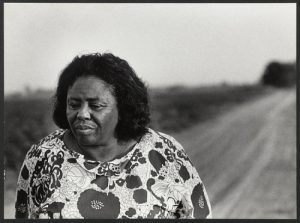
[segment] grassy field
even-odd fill
[[[177,87],[172,87],[165,89],[151,89],[150,94],[152,121],[151,126],[157,129],[170,133],[175,132],[179,132],[196,124],[212,119],[231,108],[244,102],[251,100],[268,93],[270,89],[259,85],[243,85],[239,86],[223,85],[218,86],[210,86],[193,88]]]

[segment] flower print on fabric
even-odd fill
[[[136,214],[136,210],[133,208],[129,208],[125,213],[128,217],[132,217]]]
[[[172,142],[172,141],[167,138],[168,137],[163,136],[163,134],[157,132],[159,136],[164,142],[166,144],[167,144],[168,147],[173,150],[174,153],[177,149]]]
[[[16,217],[19,218],[26,218],[28,215],[27,209],[28,197],[27,193],[23,190],[21,189],[17,191],[17,201],[15,205],[16,211]]]
[[[55,155],[51,154],[51,150],[47,150],[45,153],[43,158],[37,162],[36,166],[31,179],[30,185],[32,189],[31,192],[33,199],[34,204],[37,206],[46,201],[47,198],[51,197],[55,190],[60,187],[60,180],[62,176],[61,166],[64,161],[64,153],[61,151]]]
[[[83,165],[84,165],[86,169],[90,170],[96,168],[99,164],[100,163],[96,161],[92,161],[88,160],[84,162]]]
[[[166,149],[164,153],[167,157],[167,160],[171,162],[173,162],[175,160],[175,156],[174,153],[172,153],[170,149]]]
[[[104,190],[109,186],[108,183],[108,177],[100,175],[101,176],[97,175],[96,178],[97,179],[92,180],[91,183],[95,184],[100,188],[103,190]]]
[[[41,152],[42,152],[40,148],[38,146],[34,145],[33,145],[30,150],[28,154],[28,158],[36,157],[36,158],[40,157]]]
[[[147,201],[147,191],[144,189],[137,189],[139,190],[135,190],[133,193],[133,198],[136,202],[136,203],[140,204],[148,202]]]
[[[132,149],[123,157],[106,162],[87,160],[83,155],[67,148],[63,141],[63,137],[66,130],[59,130],[41,140],[38,144],[32,146],[28,153],[20,171],[17,188],[15,208],[17,218],[38,218],[41,212],[51,218],[55,215],[63,219],[84,219],[149,218],[204,218],[211,217],[211,209],[205,188],[195,168],[192,164],[183,148],[176,140],[169,136],[150,129]]]
[[[151,151],[150,151],[148,156],[149,158],[150,163],[151,163],[155,170],[157,174],[160,174],[161,170],[166,164],[166,160],[164,156],[159,152],[154,150],[153,150]]]
[[[205,218],[209,213],[210,212],[208,206],[205,194],[204,193],[203,185],[199,183],[194,188],[192,194],[192,201],[194,208],[194,217],[197,218]]]
[[[80,188],[85,187],[90,184],[90,180],[93,178],[93,174],[89,173],[86,172],[80,165],[76,164],[75,165],[69,166],[64,166],[63,171],[64,177],[65,175],[64,180],[68,187],[72,188],[75,187]]]
[[[135,175],[128,175],[125,180],[126,182],[126,186],[128,189],[132,189],[137,188],[143,185],[142,184],[140,177]]]
[[[24,165],[21,171],[21,175],[24,180],[28,180],[29,178],[29,171],[26,165]]]
[[[171,137],[170,137],[171,139],[169,139],[167,138],[165,134],[161,133],[158,133],[159,137],[163,140],[172,151],[173,153],[177,152],[176,153],[178,157],[183,159],[187,161],[190,161],[185,151],[184,150],[180,150],[176,147],[172,141],[171,138],[172,139],[175,140]]]
[[[193,217],[193,212],[192,214],[193,209],[189,208],[187,208],[184,206],[184,202],[182,201],[181,201],[178,206],[174,214],[176,218],[186,219],[187,218],[193,218],[192,215]]]
[[[55,214],[59,214],[59,218],[62,218],[62,216],[61,212],[65,205],[64,203],[60,202],[52,202],[54,203],[50,203],[47,207],[45,213],[47,213],[51,220],[52,218],[53,220],[53,215]]]
[[[103,162],[105,163],[100,164],[100,166],[98,168],[98,173],[99,175],[110,176],[118,176],[120,173],[120,165],[118,165],[111,163]]]
[[[185,186],[179,183],[167,181],[163,181],[159,180],[154,183],[152,183],[151,187],[151,191],[155,196],[160,198],[164,201],[163,204],[164,208],[169,212],[173,213],[178,212],[178,208],[180,208],[180,203],[183,202],[185,206],[181,208],[183,208],[185,212],[191,213],[193,209],[191,198],[191,194],[188,188]]]
[[[106,193],[97,191],[92,189],[90,189],[81,193],[77,204],[80,213],[84,218],[97,219],[113,219],[117,218],[120,212],[120,202],[118,197],[111,193],[106,194]]]
[[[132,156],[128,162],[127,163],[125,169],[126,169],[126,173],[129,174],[130,174],[133,169],[138,166],[142,164],[146,163],[146,158],[145,158],[140,150],[140,149],[136,148],[138,149],[135,149],[133,154],[132,155]]]
[[[154,205],[153,204],[153,209],[151,210],[150,211],[147,217],[148,218],[160,218],[164,217],[165,213],[164,208],[163,210],[160,206]]]

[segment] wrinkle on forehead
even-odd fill
[[[86,77],[81,77],[76,80],[73,85],[69,87],[68,94],[68,99],[77,99],[94,100],[109,101],[112,97],[115,99],[113,86],[110,85],[101,79],[93,76],[90,76]],[[95,84],[93,83],[97,83],[97,85]]]

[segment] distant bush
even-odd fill
[[[266,66],[266,67],[262,77],[261,81],[263,85],[268,85],[276,87],[290,87],[295,85],[296,83],[296,64],[288,64],[276,62],[275,61],[270,63]]]
[[[4,105],[4,138],[4,146],[5,166],[9,168],[9,169],[18,170],[24,158],[26,153],[32,144],[36,142],[43,137],[48,134],[48,125],[49,115],[51,111],[51,105],[49,100],[41,99],[23,99],[18,97],[16,98],[12,98],[9,100],[5,100]]]

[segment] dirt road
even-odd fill
[[[237,108],[212,122],[196,126],[190,130],[176,136],[186,149],[206,186],[213,210],[213,218],[296,218],[296,91],[294,89],[277,91],[265,97]]]

